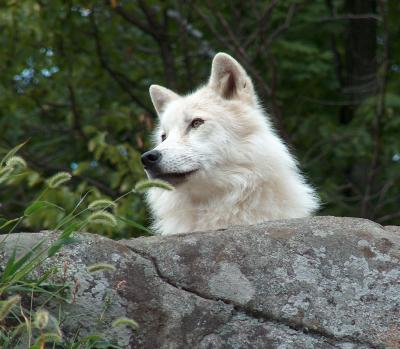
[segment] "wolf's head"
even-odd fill
[[[154,135],[155,148],[142,155],[142,161],[147,174],[151,178],[159,178],[178,186],[193,182],[206,184],[219,178],[221,182],[226,182],[228,176],[236,172],[251,171],[252,165],[259,160],[257,152],[265,151],[259,147],[254,146],[259,135],[272,132],[267,120],[258,106],[257,99],[251,80],[241,65],[230,56],[224,53],[219,53],[213,58],[211,73],[208,83],[193,93],[185,96],[181,96],[166,88],[156,85],[150,86],[150,96],[159,117],[159,125]]]

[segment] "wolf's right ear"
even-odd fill
[[[248,101],[254,102],[255,97],[253,85],[251,80],[244,69],[236,60],[226,53],[217,53],[214,58],[212,64],[211,74],[209,82],[209,86],[215,90],[220,96],[226,99],[244,99]]]
[[[161,86],[157,85],[151,85],[149,89],[150,96],[153,104],[159,116],[164,112],[167,105],[174,100],[178,99],[180,96],[174,92],[173,91]]]

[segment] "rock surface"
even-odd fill
[[[173,236],[141,238],[116,242],[96,235],[81,234],[81,243],[67,247],[43,267],[58,266],[61,271],[68,266],[63,278],[78,281],[79,285],[75,303],[64,306],[65,321],[62,327],[65,336],[72,336],[79,330],[80,335],[100,331],[127,348],[358,348],[400,348],[400,227],[384,227],[367,220],[352,218],[315,217],[306,219],[275,221],[248,227],[235,227],[215,232],[191,233]],[[55,238],[53,233],[11,235],[7,241],[7,252],[15,245],[30,248],[42,235]],[[119,316],[134,318],[141,328],[134,333],[124,328],[111,328],[110,323]],[[86,266],[105,261],[116,266],[117,272],[88,273]]]

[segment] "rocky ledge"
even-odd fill
[[[81,243],[66,247],[42,268],[59,266],[60,276],[79,284],[73,303],[63,305],[62,331],[65,337],[100,332],[127,348],[391,348],[400,348],[400,227],[383,227],[371,221],[354,218],[315,217],[311,218],[268,222],[252,226],[239,226],[217,231],[192,233],[172,236],[140,238],[116,242],[96,235],[80,234]],[[2,265],[13,245],[27,249],[44,236],[54,239],[54,234],[44,232],[36,234],[26,233],[10,235],[0,261]],[[136,320],[140,327],[135,333],[126,328],[111,328],[110,323],[122,315]],[[100,262],[112,264],[117,268],[115,272],[88,273],[87,266]],[[49,303],[48,309],[56,311],[58,305]]]

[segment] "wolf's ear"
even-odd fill
[[[236,60],[226,53],[218,53],[214,58],[212,64],[211,74],[209,82],[209,86],[226,99],[236,99],[245,98],[245,99],[253,102],[255,97],[253,85],[249,77],[244,69]]]
[[[157,85],[151,85],[149,89],[150,96],[153,104],[159,116],[164,112],[167,105],[174,100],[178,99],[179,95],[172,91],[164,87]]]

